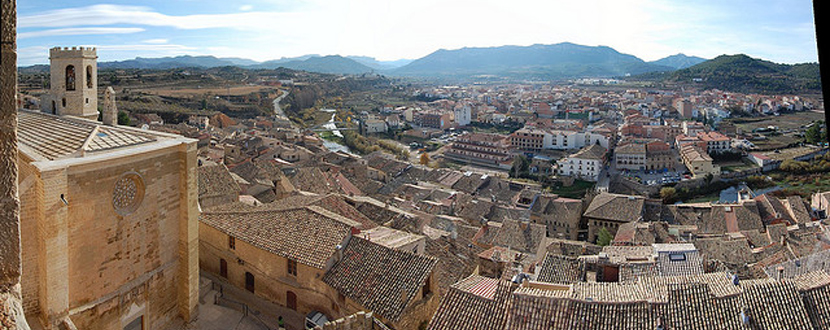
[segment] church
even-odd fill
[[[33,329],[164,329],[193,320],[197,314],[199,273],[198,260],[197,140],[174,135],[118,125],[114,91],[109,87],[105,92],[99,122],[96,48],[82,47],[50,49],[51,90],[41,103],[41,111],[20,110],[18,114],[20,222],[23,308],[29,324]]]

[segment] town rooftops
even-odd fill
[[[205,212],[200,215],[200,222],[256,247],[275,254],[316,268],[323,269],[336,250],[336,246],[342,244],[351,235],[353,228],[359,228],[359,223],[323,209],[316,206],[310,206],[293,209],[231,212]]]
[[[577,258],[552,254],[546,254],[544,259],[539,267],[539,269],[536,280],[542,282],[567,284],[580,281],[580,263]]]
[[[18,114],[18,136],[22,152],[37,160],[43,159],[52,161],[65,158],[73,158],[89,156],[124,148],[142,145],[165,140],[196,141],[176,135],[150,131],[146,131],[124,126],[108,126],[101,123],[80,118],[65,116],[58,116],[25,110],[20,110]]]
[[[606,149],[601,146],[596,144],[592,144],[583,148],[574,154],[569,157],[570,158],[589,160],[603,160],[605,157]]]
[[[646,147],[644,144],[634,143],[629,143],[617,147],[615,150],[615,154],[646,154]]]
[[[826,290],[822,276],[802,276],[807,283],[802,283],[797,280],[743,280],[736,286],[728,273],[711,273],[702,275],[654,277],[644,278],[638,283],[578,283],[567,286],[553,286],[549,289],[529,283],[514,291],[511,302],[507,307],[507,322],[505,329],[644,329],[656,329],[659,324],[664,329],[737,329],[745,328],[772,329],[804,329],[823,328],[826,322],[823,317],[828,310],[825,291],[817,294],[818,290]],[[746,316],[746,325],[742,315]]]
[[[360,233],[360,236],[365,238],[370,241],[390,248],[397,249],[418,241],[423,241],[426,236],[411,233],[390,228],[388,227],[378,226],[369,230],[365,230]]]
[[[408,251],[395,250],[354,236],[342,252],[342,259],[335,263],[332,267],[323,277],[323,281],[345,296],[359,303],[364,307],[385,318],[394,322],[398,321],[404,310],[424,285],[437,263],[437,259],[427,256],[416,255]]]
[[[223,163],[218,165],[210,166],[203,166],[199,167],[199,181],[198,185],[200,198],[206,197],[219,196],[227,194],[238,194],[241,190],[239,186]]]
[[[645,200],[642,196],[625,195],[606,193],[602,193],[595,197],[585,211],[584,216],[589,218],[605,220],[610,220],[620,222],[626,222],[635,221],[642,217]]]
[[[443,298],[427,329],[432,330],[461,330],[465,329],[486,330],[500,330],[505,329],[506,295],[509,285],[506,281],[489,278],[476,275],[472,275],[451,286]]]

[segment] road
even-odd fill
[[[289,91],[285,90],[283,90],[281,95],[274,100],[273,103],[274,112],[277,117],[282,117],[287,119],[287,118],[284,113],[284,112],[279,104],[289,93]]]

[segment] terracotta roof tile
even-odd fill
[[[395,250],[357,237],[353,237],[343,251],[343,259],[334,264],[330,270],[323,276],[323,281],[342,294],[359,303],[364,307],[394,322],[398,321],[402,313],[422,287],[437,263],[437,259],[427,256],[416,255],[408,251]]]
[[[205,212],[200,215],[200,222],[264,250],[295,261],[314,267],[323,269],[326,263],[335,251],[335,247],[343,242],[351,233],[352,229],[360,224],[315,206],[283,210],[246,211],[236,212]]]

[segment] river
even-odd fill
[[[335,136],[343,138],[342,134],[337,128],[335,121],[336,114],[336,110],[332,109],[322,109],[319,111],[327,112],[331,112],[332,114],[329,121],[321,127],[328,129],[334,129],[330,132]],[[351,153],[350,149],[346,146],[323,138],[323,145],[332,152],[341,151],[348,153]]]

